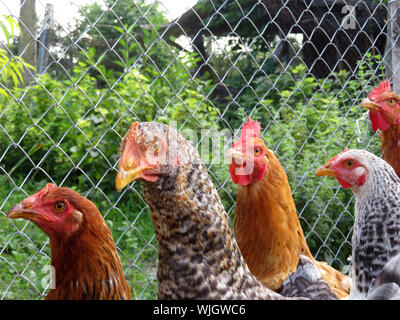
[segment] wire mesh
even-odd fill
[[[3,15],[0,52],[0,211],[3,216],[0,222],[0,299],[41,299],[47,294],[50,284],[50,252],[47,237],[31,222],[6,219],[6,213],[11,207],[49,182],[75,189],[98,206],[112,231],[134,299],[156,299],[157,245],[148,209],[139,184],[135,183],[120,193],[115,192],[114,182],[119,156],[119,142],[131,123],[137,121],[175,122],[179,130],[192,129],[200,134],[196,141],[199,147],[206,142],[216,146],[216,152],[205,153],[204,159],[227,212],[234,216],[236,189],[229,176],[226,163],[221,160],[232,142],[213,136],[213,132],[228,132],[237,137],[238,131],[249,116],[259,121],[263,128],[262,134],[267,146],[275,152],[289,178],[298,213],[311,251],[317,259],[326,261],[345,273],[349,273],[354,198],[333,180],[313,177],[315,169],[346,147],[367,149],[379,155],[379,144],[369,125],[369,119],[358,103],[386,74],[391,81],[396,75],[397,1],[261,0],[199,0],[186,9],[180,1],[154,1],[102,0],[89,2],[54,1],[52,5],[40,0],[22,0],[13,4],[0,0]],[[171,15],[176,8],[181,9],[179,14]]]

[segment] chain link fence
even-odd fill
[[[354,200],[350,191],[343,190],[334,179],[314,177],[314,170],[346,147],[367,149],[380,155],[379,143],[370,126],[367,114],[358,104],[385,75],[396,85],[397,63],[398,1],[262,0],[201,0],[183,5],[181,1],[120,0],[76,1],[53,1],[53,5],[41,0],[0,1],[1,18],[0,73],[0,246],[0,299],[41,299],[47,294],[50,283],[50,250],[47,237],[31,222],[6,219],[6,213],[11,207],[49,182],[74,189],[97,204],[112,231],[134,299],[156,299],[157,245],[149,211],[137,182],[119,194],[114,187],[121,138],[133,121],[175,122],[179,131],[190,127],[200,134],[198,145],[213,138],[212,132],[226,130],[238,137],[238,131],[249,116],[261,122],[265,144],[276,153],[289,178],[298,213],[312,253],[319,260],[324,260],[345,273],[349,273]],[[227,212],[233,217],[237,188],[230,179],[227,164],[221,161],[231,142],[211,141],[216,144],[219,155],[207,154],[204,159]]]

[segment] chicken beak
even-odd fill
[[[318,176],[331,176],[336,177],[336,171],[332,169],[331,168],[331,164],[328,163],[323,166],[319,168],[315,171],[315,175]]]
[[[372,111],[377,111],[379,107],[377,104],[368,98],[366,98],[361,101],[361,106],[364,108],[366,108]]]
[[[142,172],[147,169],[152,169],[152,167],[148,166],[141,166],[139,167],[134,167],[127,170],[126,170],[122,167],[120,167],[118,173],[117,173],[115,182],[116,188],[118,192],[121,192],[123,188],[124,188],[131,182],[141,177]]]
[[[243,164],[246,160],[246,156],[241,152],[234,148],[230,148],[232,149],[229,149],[226,155],[226,156],[228,159],[232,159],[232,162],[239,166]]]
[[[34,210],[29,207],[25,207],[22,203],[16,204],[13,208],[8,211],[7,216],[8,218],[13,219],[18,218],[22,218],[33,221],[38,221],[39,219],[40,218],[49,221],[49,220],[46,216],[42,215],[41,215]]]

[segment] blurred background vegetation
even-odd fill
[[[107,9],[96,3],[84,6],[69,30],[56,27],[52,35],[51,62],[42,74],[36,72],[35,81],[22,85],[21,67],[25,60],[18,58],[18,38],[10,26],[17,28],[12,20],[8,20],[6,48],[0,50],[0,208],[3,215],[0,221],[0,298],[5,299],[38,299],[47,291],[41,284],[50,253],[46,237],[34,224],[24,221],[10,221],[4,216],[11,207],[49,182],[73,188],[93,201],[100,209],[112,231],[135,299],[155,299],[157,290],[155,275],[157,264],[157,246],[149,213],[138,182],[120,194],[115,191],[114,182],[121,138],[133,121],[177,121],[179,129],[228,129],[235,134],[249,115],[261,123],[266,143],[278,156],[289,178],[300,219],[311,250],[318,260],[324,260],[347,273],[351,246],[351,228],[354,222],[352,193],[342,189],[334,179],[313,177],[315,169],[345,148],[365,148],[379,155],[379,147],[359,102],[385,76],[380,54],[366,53],[353,70],[338,70],[321,77],[313,75],[302,57],[302,38],[294,34],[285,38],[285,46],[290,50],[281,58],[276,50],[282,42],[279,36],[257,36],[250,24],[238,26],[237,32],[224,35],[219,38],[204,37],[204,46],[212,53],[202,71],[198,68],[204,58],[194,50],[185,48],[178,41],[172,44],[160,37],[169,21],[157,3],[147,1],[105,0]],[[226,163],[210,163],[210,175],[219,192],[226,209],[233,218],[237,187],[231,182]],[[216,26],[224,19],[235,25],[240,7],[231,5],[226,8],[222,19],[209,22]],[[211,10],[211,1],[200,1],[198,7],[204,11]],[[221,146],[222,157],[228,145]],[[261,15],[256,9],[250,14]]]

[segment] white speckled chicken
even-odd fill
[[[228,216],[224,209],[219,196],[210,179],[207,170],[195,148],[174,129],[166,125],[152,122],[140,123],[134,122],[121,143],[121,157],[115,187],[120,191],[133,180],[140,179],[146,200],[150,209],[158,243],[159,259],[157,277],[158,278],[158,299],[286,299],[282,296],[263,286],[250,272],[234,239]],[[336,295],[329,289],[329,285],[323,280],[317,271],[316,276],[305,277],[305,284],[310,278],[316,286],[309,290],[288,290],[302,296],[314,299],[337,299]],[[295,281],[287,285],[296,285]],[[299,271],[303,271],[300,264]]]
[[[355,219],[352,242],[352,286],[349,299],[361,299],[368,298],[369,292],[374,285],[376,278],[388,261],[400,252],[400,180],[393,169],[387,162],[367,151],[354,149],[352,150],[346,149],[316,171],[316,176],[323,176],[327,175],[335,177],[344,188],[350,188],[354,194],[356,200],[354,213]]]

